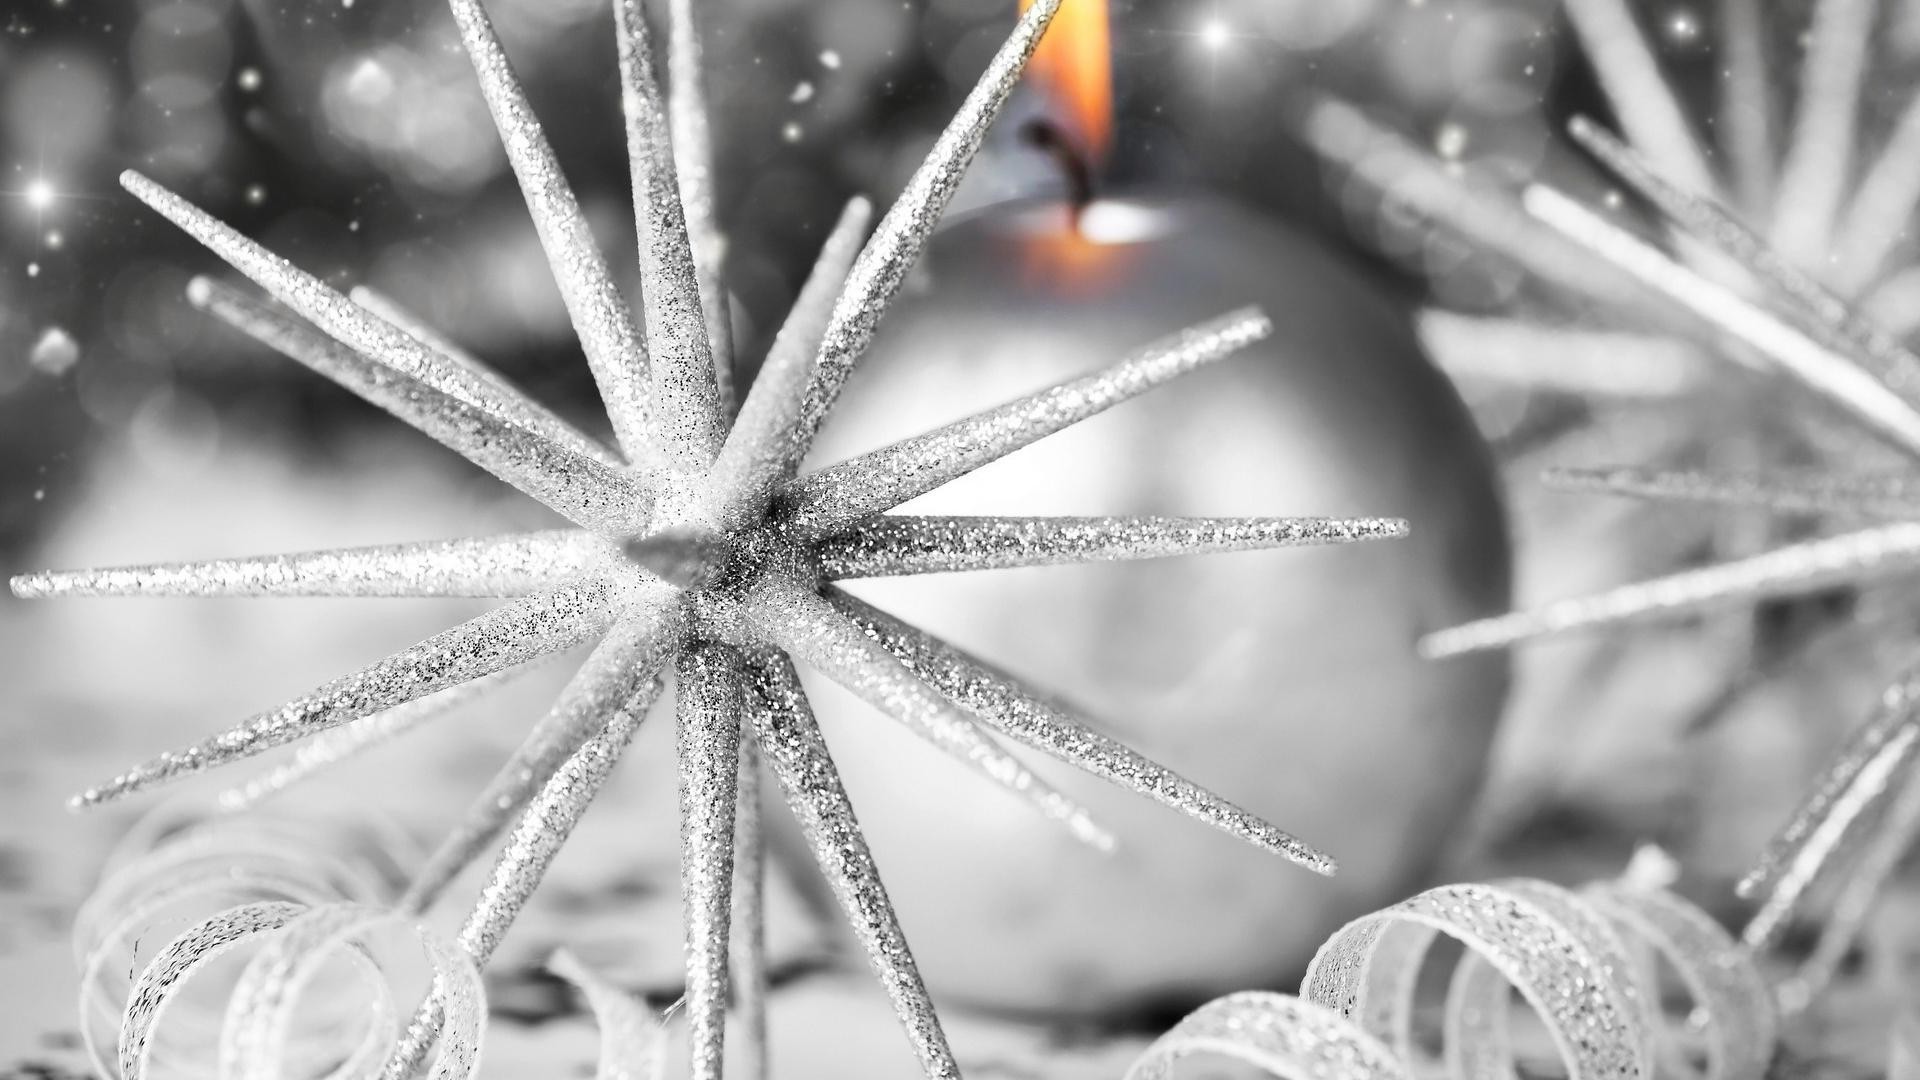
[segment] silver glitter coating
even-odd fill
[[[242,558],[71,571],[45,571],[12,578],[13,593],[22,598],[80,597],[522,597],[553,587],[597,565],[605,546],[592,534],[568,529],[524,534]]]
[[[399,388],[414,387],[411,395],[430,399],[443,395],[475,415],[468,426],[520,430],[526,404],[464,366],[447,359],[312,276],[231,229],[176,194],[131,169],[120,176],[123,186],[338,343],[305,346],[302,354],[288,354],[365,396],[371,388],[392,387],[379,405],[418,425],[427,410],[416,408],[404,413],[392,400]],[[268,334],[267,343],[278,349],[318,337],[312,330],[207,279],[195,279],[188,296],[197,303],[218,305],[215,311],[253,335]],[[470,457],[473,446],[456,446]],[[555,448],[577,457],[578,451]]]
[[[1543,474],[1542,483],[1562,491],[1608,493],[1648,499],[1762,506],[1780,512],[1848,515],[1908,519],[1920,518],[1920,477],[1910,473],[1850,474],[1809,470],[1738,473],[1683,471],[1627,466],[1551,469]]]
[[[1249,991],[1218,998],[1196,1010],[1158,1038],[1125,1074],[1125,1080],[1173,1080],[1179,1060],[1197,1054],[1230,1058],[1255,1067],[1280,1080],[1412,1080],[1413,1073],[1392,1050],[1333,1009],[1299,998],[1262,991]]]
[[[1801,309],[1803,326],[1822,346],[1854,361],[1890,388],[1910,398],[1920,391],[1920,358],[1854,310],[1846,300],[1803,271],[1746,228],[1736,216],[1708,197],[1690,194],[1663,178],[1631,149],[1584,117],[1576,117],[1568,127],[1574,139],[1675,223],[1684,228],[1686,237],[1705,241]]]
[[[515,824],[480,896],[463,922],[459,937],[460,943],[480,964],[490,957],[502,934],[520,910],[632,738],[660,690],[659,679],[641,672],[633,672],[626,700],[606,718],[604,727],[576,749],[541,787]]]
[[[1920,522],[1903,522],[1787,546],[1749,558],[1705,566],[1583,597],[1476,621],[1429,635],[1420,642],[1421,654],[1436,658],[1495,648],[1566,632],[1670,618],[1774,597],[1803,594],[1835,585],[1898,575],[1920,568]]]
[[[1533,184],[1526,189],[1523,201],[1530,212],[1659,291],[1716,328],[1745,343],[1809,391],[1829,401],[1866,430],[1910,456],[1920,456],[1920,413],[1873,375],[1764,308],[1733,291],[1677,263],[1663,253],[1553,189]]]
[[[241,331],[343,385],[577,523],[612,533],[631,532],[647,519],[651,492],[637,475],[574,452],[539,435],[330,339],[267,305],[207,279],[195,279],[188,298]]]
[[[525,407],[499,385],[446,358],[314,277],[229,227],[170,190],[131,169],[120,176],[123,187],[269,293],[274,298],[350,350],[365,354],[361,364],[385,367],[508,422]],[[189,297],[214,287],[210,282],[190,286]],[[218,289],[221,296],[241,296],[224,285]]]
[[[824,541],[817,549],[822,575],[829,580],[1147,559],[1287,547],[1326,545],[1407,536],[1407,522],[1399,519],[1098,517],[1088,518],[1000,517],[935,517],[902,515],[873,517],[850,532]]]
[[[800,404],[813,374],[827,325],[867,229],[872,209],[867,199],[851,199],[830,234],[800,294],[777,335],[711,473],[712,497],[721,503],[713,516],[729,528],[761,514],[772,498],[777,483],[788,478],[790,468],[786,452],[800,418]]]
[[[1580,889],[1581,899],[1608,918],[1630,945],[1648,945],[1670,966],[1690,995],[1700,1024],[1659,1024],[1660,1074],[1681,1077],[1691,1074],[1681,1045],[1689,1034],[1672,1029],[1685,1026],[1705,1035],[1708,1067],[1702,1080],[1745,1080],[1763,1075],[1774,1053],[1778,1024],[1771,990],[1746,949],[1704,911],[1664,890],[1640,889],[1617,883],[1602,883]],[[1640,979],[1642,986],[1659,986],[1659,972],[1642,968]]]
[[[1556,992],[1572,999],[1572,1009],[1565,1015],[1548,1015],[1548,1026],[1572,1076],[1581,1076],[1597,1062],[1603,1070],[1609,1058],[1630,1058],[1641,1066],[1625,1070],[1625,1075],[1651,1076],[1657,1006],[1643,990],[1652,980],[1632,967],[1638,958],[1628,952],[1615,923],[1598,910],[1562,888],[1528,878],[1501,882],[1495,887],[1534,906],[1568,935],[1581,955],[1574,961],[1609,984],[1598,995],[1586,990],[1581,979],[1530,993],[1524,983],[1515,984],[1537,1009],[1554,1009]],[[1509,978],[1526,979],[1525,968],[1490,950],[1470,949],[1453,973],[1443,1021],[1446,1058],[1455,1077],[1513,1075]],[[1608,1028],[1605,1006],[1595,1007],[1611,996],[1627,1016],[1617,1032]],[[1590,1046],[1595,1042],[1616,1044],[1595,1054]],[[1568,1022],[1577,1017],[1588,1021],[1583,1029]]]
[[[729,295],[722,274],[726,242],[719,229],[715,209],[712,142],[705,94],[703,52],[692,0],[670,0],[668,116],[679,188],[714,363],[717,397],[729,413],[737,406],[738,396],[733,380],[733,346]]]
[[[220,808],[229,814],[251,809],[331,767],[398,738],[494,690],[533,667],[537,660],[472,681],[455,686],[408,703],[356,720],[301,741],[289,760],[238,786],[223,791],[218,798]]]
[[[737,1005],[738,1023],[734,1040],[737,1075],[749,1080],[765,1080],[769,1064],[767,1013],[770,986],[765,914],[766,849],[761,788],[762,754],[750,722],[743,713],[735,818],[733,901],[733,925],[730,938],[732,998]]]
[[[645,684],[663,670],[683,642],[679,595],[663,588],[651,595],[652,606],[645,610],[628,609],[563,690],[554,705],[536,725],[417,873],[399,904],[410,910],[427,910],[453,880],[481,857],[569,757],[605,726],[608,717],[629,705]]]
[[[936,228],[961,179],[1060,7],[1062,0],[1036,0],[1028,8],[896,200],[857,259],[825,333],[814,376],[802,400],[787,451],[787,472],[796,471],[856,363],[871,343],[879,323]]]
[[[572,753],[543,786],[516,823],[480,895],[464,919],[456,941],[475,963],[484,965],[545,874],[552,861],[630,743],[661,685],[656,678],[643,677],[631,698],[608,718],[604,727]],[[445,1000],[432,993],[416,1013],[382,1073],[382,1080],[408,1080],[440,1036],[448,1014]]]
[[[1272,322],[1256,310],[1235,311],[1150,345],[1107,370],[1064,382],[1051,388],[821,470],[788,484],[778,498],[791,527],[808,536],[829,536],[938,487],[1032,443],[1266,338],[1272,331]]]
[[[288,904],[293,909],[336,901],[329,889],[286,855],[276,859],[243,848],[229,847],[203,858],[167,860],[149,873],[146,866],[136,867],[138,894],[123,881],[112,882],[122,905],[95,909],[111,912],[111,923],[79,958],[82,975],[80,1002],[82,1036],[102,1076],[117,1076],[110,1047],[127,1036],[132,1006],[140,1003],[136,978],[143,957],[149,965],[159,959],[151,950],[151,935],[156,928],[176,928],[180,916],[191,917],[209,909],[219,912],[254,903]],[[176,1008],[168,1020],[168,1042],[177,1050],[203,1050],[214,1043],[222,1026],[220,1012],[205,1000]],[[197,959],[209,950],[198,946],[184,960]],[[81,946],[84,940],[76,934],[74,945]]]
[[[961,1074],[883,886],[869,849],[791,662],[783,655],[770,651],[755,654],[748,660],[745,698],[755,735],[827,881],[888,996],[929,1080],[958,1080]]]
[[[748,622],[759,635],[897,720],[957,760],[1038,808],[1044,815],[1065,825],[1076,837],[1097,847],[1112,848],[1115,840],[1070,799],[1054,790],[981,730],[973,720],[917,676],[815,592],[796,583],[767,579],[758,584],[745,609]]]
[[[1883,804],[1897,779],[1907,774],[1920,747],[1920,664],[1910,667],[1885,690],[1873,716],[1851,737],[1819,776],[1810,793],[1739,885],[1741,895],[1762,901],[1742,936],[1756,949],[1772,944],[1812,887],[1832,873],[1836,855],[1842,850],[1860,821]]]
[[[984,675],[965,658],[911,668],[825,599],[821,558],[843,570],[884,559],[890,572],[1157,556],[1398,535],[1401,524],[1384,520],[888,521],[822,547],[820,538],[1267,334],[1266,316],[1247,310],[1193,329],[1114,368],[812,477],[792,480],[813,436],[1059,3],[1034,3],[875,235],[861,248],[870,208],[856,199],[843,214],[738,421],[730,430],[725,307],[690,2],[673,3],[672,102],[660,102],[637,2],[615,0],[651,335],[658,351],[655,373],[479,3],[453,0],[455,17],[619,436],[625,462],[519,392],[495,372],[375,293],[344,297],[150,182],[130,175],[127,187],[266,288],[293,313],[207,280],[190,297],[222,318],[363,395],[588,529],[282,556],[25,576],[14,583],[21,595],[500,595],[516,600],[184,751],[167,755],[81,797],[91,803],[317,733],[314,753],[236,796],[248,801],[421,723],[442,704],[421,699],[598,639],[594,655],[401,898],[401,912],[422,910],[514,820],[495,865],[459,936],[459,949],[484,964],[661,689],[656,675],[671,658],[680,670],[684,865],[697,1074],[718,1071],[734,921],[742,1027],[753,1072],[763,1067],[765,969],[758,819],[740,803],[756,800],[756,746],[778,776],[930,1075],[959,1074],[790,666],[795,658],[813,665],[1098,847],[1114,840],[996,743],[966,710],[1042,748],[1319,870],[1325,858],[1110,741],[1017,683]],[[449,1023],[467,1024],[455,987],[442,987],[418,1010],[382,1069],[388,1080],[412,1076]],[[755,732],[741,731],[739,652],[748,652]],[[462,1026],[434,1071],[461,1059]],[[281,1014],[254,1001],[243,1024]]]
[[[723,439],[723,421],[705,315],[685,217],[664,101],[654,74],[650,37],[640,0],[613,0],[633,196],[638,225],[643,309],[659,438],[664,457],[683,472],[699,472],[711,465]]]
[[[994,730],[1255,845],[1322,874],[1334,873],[1334,859],[1265,821],[1103,735],[1064,706],[1023,685],[1020,681],[947,643],[894,618],[838,589],[828,592],[828,600],[927,684]]]
[[[162,755],[76,797],[78,806],[115,800],[152,785],[245,757],[539,657],[583,643],[606,627],[611,618],[607,585],[595,579],[568,585],[507,604],[315,690],[194,746]]]
[[[335,820],[322,829],[303,819],[214,816],[179,805],[146,818],[131,834],[141,851],[130,863],[111,869],[75,927],[75,943],[85,955],[86,987],[101,994],[124,993],[121,1021],[110,1034],[83,1020],[82,1033],[100,1074],[138,1080],[153,1073],[275,1078],[289,1074],[364,1076],[379,1062],[398,1031],[399,1014],[377,950],[362,948],[365,931],[376,929],[387,943],[412,942],[423,949],[434,979],[448,988],[454,1024],[436,1063],[435,1076],[471,1076],[484,1010],[477,971],[450,941],[384,908],[386,893],[361,881],[355,867],[381,840]],[[295,1026],[283,1005],[300,996],[315,967],[339,959],[356,981],[355,1007]],[[177,996],[203,967],[241,945],[258,946],[240,972],[233,998],[222,1011],[196,996]],[[125,965],[139,954],[139,938],[209,904],[225,907],[190,925],[136,969]],[[170,1035],[164,1048],[156,1037],[164,1018]],[[209,1050],[220,1055],[218,1070],[208,1058]],[[83,989],[83,1017],[91,1014]]]
[[[614,283],[585,218],[479,0],[449,0],[452,13],[544,249],[623,452],[634,463],[650,463],[654,454],[647,355],[631,312]]]
[[[459,346],[390,298],[363,284],[352,288],[347,293],[349,299],[401,330],[447,361],[467,370],[498,392],[491,404],[521,425],[612,468],[626,464],[605,446],[527,395],[494,368]]]
[[[1916,779],[1909,763],[1903,774],[1891,782],[1892,793],[1880,799],[1886,805],[1872,831],[1856,846],[1860,849],[1850,868],[1842,875],[1814,947],[1790,977],[1779,984],[1775,994],[1784,1012],[1797,1013],[1814,1004],[1818,995],[1842,973],[1867,927],[1885,889],[1920,836],[1920,779]]]
[[[537,888],[549,866],[631,742],[662,687],[658,677],[631,668],[630,696],[606,718],[603,727],[573,751],[545,782],[518,818],[478,897],[462,921],[457,944],[479,965],[484,965]],[[448,1014],[445,1002],[435,993],[420,1006],[382,1073],[382,1080],[408,1080],[440,1036]],[[629,641],[625,647],[639,649],[639,642]]]
[[[445,1004],[434,1076],[466,1077],[477,1066],[485,995],[476,965],[457,946],[412,920],[381,907],[331,903],[304,911],[267,939],[234,986],[229,1005],[229,1019],[221,1041],[219,1075],[244,1080],[281,1080],[286,1075],[282,1051],[294,1026],[295,1011],[308,984],[350,944],[373,933],[398,929],[411,935],[427,957],[435,994]],[[367,1076],[392,1038],[391,1029],[365,1051],[356,1054],[358,1075]],[[392,1018],[391,1000],[383,994],[377,1005],[383,1021]]]
[[[594,1080],[657,1080],[664,1075],[669,1036],[663,1020],[627,992],[596,973],[566,949],[557,950],[547,961],[547,969],[573,985],[587,1002],[600,1032],[600,1049]]]
[[[144,969],[128,1000],[119,1051],[119,1075],[132,1080],[147,1074],[153,1047],[153,1034],[165,1007],[198,965],[229,951],[258,935],[282,928],[303,910],[302,905],[284,902],[247,904],[231,908],[193,927],[170,942]]]
[[[1127,1073],[1127,1080],[1168,1080],[1182,1057],[1199,1054],[1235,1059],[1285,1080],[1403,1080],[1418,1075],[1444,1080],[1496,1080],[1518,1076],[1510,1027],[1514,989],[1537,1013],[1573,1080],[1702,1075],[1680,1051],[1703,1044],[1709,1059],[1703,1080],[1753,1080],[1769,1062],[1779,1021],[1768,988],[1746,951],[1698,907],[1658,887],[1618,881],[1591,886],[1577,894],[1544,882],[1524,879],[1435,889],[1350,923],[1325,943],[1311,965],[1298,997],[1262,992],[1237,993],[1206,1004],[1157,1040]],[[1439,935],[1453,936],[1467,947],[1445,990],[1440,1061],[1415,1036],[1414,1014],[1430,1008],[1420,975]],[[1696,1006],[1687,1020],[1664,1022],[1657,1008],[1664,982],[1655,960],[1668,962]]]
[[[686,917],[687,996],[692,1077],[696,1080],[718,1080],[722,1066],[726,1010],[729,993],[729,942],[734,871],[735,815],[741,734],[742,660],[737,650],[725,645],[698,642],[681,651],[678,669],[678,748],[681,771],[680,788],[683,898]]]
[[[1320,947],[1303,981],[1301,997],[1353,1017],[1377,1037],[1393,1039],[1396,1023],[1375,1028],[1377,1014],[1362,1001],[1383,935],[1406,923],[1424,938],[1437,930],[1461,941],[1527,999],[1545,1023],[1574,1080],[1635,1080],[1650,1076],[1649,1043],[1645,1027],[1645,1004],[1631,983],[1632,968],[1618,940],[1596,915],[1585,913],[1571,896],[1553,903],[1554,887],[1539,883],[1505,883],[1501,885],[1456,885],[1434,889],[1348,924]],[[1504,1048],[1490,1043],[1457,1047],[1449,1039],[1449,1052],[1499,1056]],[[1408,951],[1378,951],[1379,958],[1417,961],[1424,950]],[[1474,977],[1471,964],[1456,972],[1455,992],[1464,989],[1459,979]],[[1411,998],[1395,1003],[1397,1011],[1412,1008]],[[1498,1032],[1482,1028],[1486,1039],[1497,1038]],[[1473,1019],[1460,1012],[1456,1025]]]

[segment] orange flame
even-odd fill
[[[1111,50],[1107,0],[1064,0],[1051,26],[1028,67],[1028,73],[1065,112],[1063,122],[1093,166],[1103,161],[1111,143],[1113,120]],[[1021,0],[1022,12],[1029,8],[1034,0]]]

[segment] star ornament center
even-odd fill
[[[695,1078],[718,1077],[730,987],[740,988],[740,1034],[765,1062],[757,809],[760,760],[775,779],[930,1077],[959,1073],[796,673],[802,666],[838,683],[1088,843],[1109,847],[1115,839],[1004,747],[1010,739],[1077,766],[1321,874],[1334,871],[1327,855],[1120,744],[1040,691],[846,593],[837,582],[861,578],[1192,555],[1403,537],[1407,523],[1386,518],[932,517],[894,512],[908,501],[1051,434],[1245,348],[1272,331],[1266,314],[1244,309],[1176,333],[1106,368],[810,473],[799,466],[1060,2],[1033,2],[891,209],[871,232],[864,199],[846,207],[751,388],[735,395],[692,0],[671,3],[670,95],[660,87],[640,0],[613,2],[639,237],[642,306],[636,318],[598,249],[480,1],[451,0],[452,11],[607,411],[614,446],[571,426],[384,296],[360,288],[343,295],[148,178],[128,172],[125,187],[267,293],[197,278],[187,299],[219,320],[350,389],[557,512],[571,527],[422,543],[25,575],[11,582],[18,596],[486,596],[504,601],[492,610],[187,747],[162,754],[77,797],[89,806],[300,741],[303,763],[334,763],[413,727],[544,655],[591,650],[558,699],[431,855],[399,902],[404,914],[434,907],[466,868],[493,857],[487,884],[467,908],[457,944],[483,966],[671,677],[676,680],[689,1026]],[[446,1014],[430,995],[386,1071],[403,1076],[430,1052]],[[285,768],[234,793],[229,806],[256,801],[291,782]]]

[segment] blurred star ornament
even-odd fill
[[[640,0],[614,2],[642,262],[645,338],[620,296],[479,0],[451,0],[456,20],[611,418],[618,454],[558,418],[376,295],[343,296],[142,175],[125,174],[126,187],[269,292],[278,305],[203,278],[189,292],[196,305],[373,401],[553,509],[576,527],[526,534],[184,564],[27,575],[12,582],[17,595],[486,596],[511,602],[197,744],[147,761],[76,800],[93,805],[308,737],[378,739],[411,723],[357,731],[387,712],[555,652],[594,644],[579,674],[399,900],[402,911],[420,912],[499,840],[502,850],[456,941],[474,963],[485,962],[644,719],[670,667],[677,683],[689,1017],[694,1077],[718,1076],[730,984],[728,957],[737,888],[743,907],[742,1029],[751,1045],[763,1039],[764,961],[759,952],[757,758],[763,755],[890,997],[929,1077],[959,1074],[795,672],[795,661],[821,672],[1093,846],[1111,845],[1111,834],[1004,748],[989,730],[1042,749],[1314,870],[1332,871],[1328,857],[1060,712],[1037,707],[1038,693],[945,652],[939,640],[880,619],[833,584],[837,579],[1220,552],[1400,536],[1406,523],[1389,519],[926,517],[885,512],[1018,449],[1267,337],[1273,325],[1256,311],[1233,312],[1147,346],[1116,365],[803,476],[797,468],[1059,3],[1042,0],[1029,10],[864,248],[866,207],[856,202],[830,236],[815,274],[736,417],[724,372],[724,296],[710,285],[716,252],[689,0],[674,4],[673,101],[657,88]],[[447,1013],[430,997],[411,1023],[386,1075],[405,1076],[435,1043]]]
[[[1318,943],[1346,919],[1404,896],[1431,868],[1477,793],[1507,685],[1504,656],[1434,664],[1414,654],[1416,638],[1472,612],[1492,613],[1510,603],[1507,540],[1489,454],[1450,386],[1423,356],[1403,308],[1356,269],[1282,224],[1215,197],[1102,197],[1072,213],[1065,202],[1021,202],[979,213],[936,234],[922,263],[923,284],[897,303],[819,448],[829,458],[1050,383],[1224,303],[1252,303],[1290,314],[1232,370],[1205,371],[1132,408],[1090,421],[916,501],[909,509],[934,515],[976,506],[1019,515],[1066,504],[1079,513],[1242,513],[1263,505],[1310,505],[1362,516],[1393,507],[1410,519],[1411,538],[1396,544],[1066,571],[934,576],[850,585],[903,620],[933,628],[997,666],[1036,677],[1109,734],[1274,820],[1307,822],[1342,869],[1330,886],[1242,856],[1233,843],[1036,760],[1040,775],[1116,828],[1122,848],[1110,857],[1039,829],[1006,800],[953,784],[938,761],[846,701],[823,720],[880,861],[933,991],[988,1008],[1087,1017],[1167,1007],[1296,976]]]
[[[1524,193],[1527,211],[1666,298],[1770,374],[1782,400],[1819,406],[1801,414],[1844,422],[1850,430],[1808,439],[1815,466],[1742,471],[1618,466],[1554,471],[1549,481],[1574,489],[1849,520],[1850,529],[1614,589],[1447,629],[1422,643],[1429,655],[1450,656],[1528,642],[1553,635],[1674,618],[1840,589],[1889,648],[1912,654],[1911,613],[1875,595],[1920,566],[1919,488],[1913,468],[1920,451],[1920,359],[1897,335],[1911,326],[1875,318],[1917,271],[1890,266],[1920,200],[1920,96],[1909,101],[1887,144],[1851,187],[1855,138],[1871,67],[1876,5],[1865,0],[1824,0],[1814,5],[1802,91],[1781,166],[1774,170],[1754,4],[1727,4],[1729,156],[1735,168],[1731,193],[1724,193],[1677,103],[1658,77],[1650,47],[1618,0],[1568,0],[1631,142],[1577,119],[1572,135],[1659,213],[1675,238],[1671,254],[1597,210],[1542,185]],[[1804,1008],[1837,972],[1879,892],[1920,833],[1920,683],[1909,660],[1872,717],[1853,733],[1740,889],[1760,907],[1743,936],[1753,951],[1775,944],[1790,920],[1824,896],[1829,917],[1811,954],[1780,994],[1788,1009]],[[1858,461],[1874,450],[1902,464],[1888,471],[1862,471]]]

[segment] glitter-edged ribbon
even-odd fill
[[[1439,887],[1349,923],[1320,946],[1297,997],[1263,992],[1232,994],[1201,1007],[1157,1040],[1133,1066],[1126,1080],[1166,1080],[1188,1056],[1213,1055],[1247,1063],[1283,1080],[1405,1080],[1417,1076],[1488,1080],[1516,1075],[1510,1029],[1515,991],[1534,1011],[1573,1080],[1633,1080],[1655,1076],[1739,1080],[1760,1077],[1775,1045],[1775,997],[1741,944],[1695,905],[1631,876],[1574,891],[1527,879]],[[467,1080],[476,1074],[486,1010],[478,969],[462,948],[391,906],[414,855],[398,835],[357,821],[344,827],[255,815],[201,818],[167,807],[135,828],[75,924],[84,971],[82,1031],[102,1075],[138,1080],[186,1049],[216,1047],[223,1080],[269,1080],[295,1072],[351,1080],[379,1076],[416,1001],[389,985],[380,947],[404,941],[424,953],[432,993],[446,1010],[430,1074],[438,1080]],[[551,966],[578,989],[602,1029],[600,1078],[659,1077],[666,1032],[660,1018],[562,952]],[[1419,984],[1433,946],[1444,934],[1466,947],[1446,986],[1438,1057],[1415,1039]],[[218,1008],[182,993],[202,967],[241,947],[253,952]],[[1661,1010],[1663,969],[1692,1002],[1688,1016],[1669,1019]],[[164,927],[187,925],[141,967],[137,943]]]
[[[82,964],[82,1035],[99,1075],[134,1080],[159,1072],[215,1073],[203,1055],[213,1047],[222,1080],[274,1080],[291,1075],[325,1076],[330,1080],[370,1080],[381,1073],[416,1002],[391,987],[383,957],[397,943],[416,945],[425,958],[423,988],[444,1006],[444,1018],[429,1074],[436,1080],[468,1080],[477,1074],[487,1010],[478,968],[461,946],[392,906],[416,853],[398,833],[367,821],[317,825],[309,820],[258,816],[205,816],[174,804],[141,821],[118,849],[99,888],[76,917],[74,943]],[[554,970],[578,988],[603,1028],[601,1078],[659,1076],[663,1029],[657,1017],[565,955],[555,957]],[[185,992],[206,967],[239,948],[253,951],[222,1002]],[[184,925],[157,953],[143,952],[142,941]]]
[[[1315,956],[1298,997],[1263,992],[1229,995],[1202,1006],[1155,1042],[1128,1073],[1127,1080],[1166,1080],[1183,1057],[1208,1054],[1248,1063],[1281,1080],[1394,1080],[1433,1075],[1469,1080],[1516,1075],[1508,1026],[1514,989],[1535,1010],[1573,1080],[1625,1080],[1659,1075],[1734,1080],[1759,1077],[1772,1052],[1776,1024],[1771,993],[1740,944],[1700,909],[1669,892],[1619,883],[1592,885],[1576,893],[1539,881],[1513,880],[1494,884],[1444,886],[1353,921],[1326,941]],[[1430,947],[1443,933],[1467,947],[1446,991],[1441,1059],[1436,1061],[1414,1041],[1415,990]],[[1665,962],[1694,1001],[1690,1019],[1668,1022],[1658,1010],[1660,960]]]

